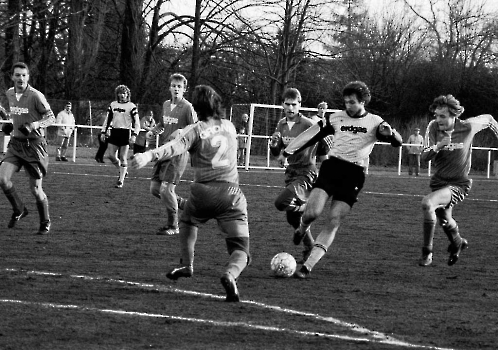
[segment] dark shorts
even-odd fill
[[[239,237],[249,237],[247,206],[246,198],[240,189],[237,184],[217,182],[211,183],[193,183],[191,186],[191,192],[181,217],[181,221],[196,226],[206,222],[211,219],[216,219],[221,230],[226,233],[228,238]]]
[[[318,178],[313,187],[322,189],[335,200],[343,201],[352,207],[357,200],[358,195],[363,187],[365,180],[364,168],[355,164],[345,161],[335,157],[331,157],[323,162],[320,168]]]
[[[3,162],[7,162],[16,165],[20,170],[23,166],[30,177],[36,179],[40,179],[46,176],[49,162],[49,159],[47,149],[47,143],[45,138],[29,139],[21,139],[12,137],[9,143],[7,151],[2,161]]]
[[[313,185],[317,178],[317,174],[314,169],[306,168],[293,168],[292,166],[288,166],[285,172],[285,181],[286,187],[294,193],[295,197],[300,199],[304,203],[306,202],[312,189]]]
[[[131,136],[131,133],[129,129],[128,129],[115,128],[111,129],[111,134],[108,140],[108,143],[120,147],[124,146],[129,145],[129,141]]]
[[[174,184],[178,184],[179,183],[184,172],[187,164],[189,155],[187,151],[184,153],[167,160],[159,160],[154,164],[153,169],[153,173],[151,179],[152,181],[161,182],[166,182]]]

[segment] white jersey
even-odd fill
[[[380,116],[369,113],[362,117],[358,118],[352,118],[344,111],[340,111],[329,116],[330,123],[333,127],[335,131],[333,144],[328,153],[329,156],[333,156],[364,167],[368,166],[369,156],[377,140],[377,134],[378,126],[384,121]]]

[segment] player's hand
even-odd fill
[[[274,133],[273,133],[270,139],[271,146],[275,147],[278,143],[281,137],[281,136],[280,132],[276,132]]]
[[[139,169],[143,167],[152,160],[153,157],[151,152],[149,151],[147,152],[141,153],[137,153],[132,157],[131,166],[132,169]]]
[[[6,135],[10,135],[10,134],[13,130],[13,124],[11,123],[5,123],[3,124],[2,125],[2,132]]]
[[[445,136],[441,141],[437,143],[437,148],[440,150],[444,148],[450,144],[451,142],[451,136]]]
[[[391,136],[393,132],[392,127],[386,122],[384,122],[380,124],[378,128],[380,134],[386,136]]]
[[[136,136],[134,135],[132,135],[129,140],[130,145],[131,144],[135,144],[136,140]]]
[[[33,130],[37,129],[37,125],[35,125],[39,123],[33,122],[31,123],[26,123],[20,126],[18,129],[23,135],[28,136]]]
[[[105,143],[107,138],[105,133],[101,133],[99,137],[100,137],[101,142]]]
[[[287,158],[282,154],[280,154],[277,159],[280,166],[282,167],[286,167],[287,163]]]
[[[146,138],[151,139],[154,137],[154,133],[152,131],[148,131],[146,134]]]

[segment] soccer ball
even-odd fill
[[[290,253],[282,252],[277,254],[272,258],[271,263],[271,269],[275,277],[289,277],[293,275],[296,269],[297,264],[295,259]]]

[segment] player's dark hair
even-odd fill
[[[294,88],[288,88],[283,92],[282,97],[282,102],[283,102],[287,99],[297,99],[299,103],[300,101],[301,103],[301,95],[298,89]]]
[[[17,68],[26,69],[28,72],[29,74],[29,67],[23,62],[18,62],[14,63],[11,69],[11,73],[13,76],[15,68]]]
[[[192,99],[192,103],[193,107],[197,114],[199,120],[206,121],[210,117],[216,119],[220,119],[224,116],[222,105],[222,100],[220,96],[212,87],[205,85],[199,85],[194,88]]]
[[[435,98],[432,104],[430,105],[429,109],[433,114],[437,108],[444,107],[448,107],[449,114],[455,117],[459,117],[464,111],[464,107],[460,105],[460,103],[453,95],[450,94],[446,95],[441,95]]]
[[[365,83],[361,81],[355,81],[348,83],[344,88],[342,94],[343,97],[348,96],[355,95],[357,98],[359,102],[364,102],[365,107],[370,101],[371,99],[371,94],[369,90],[369,89]]]

